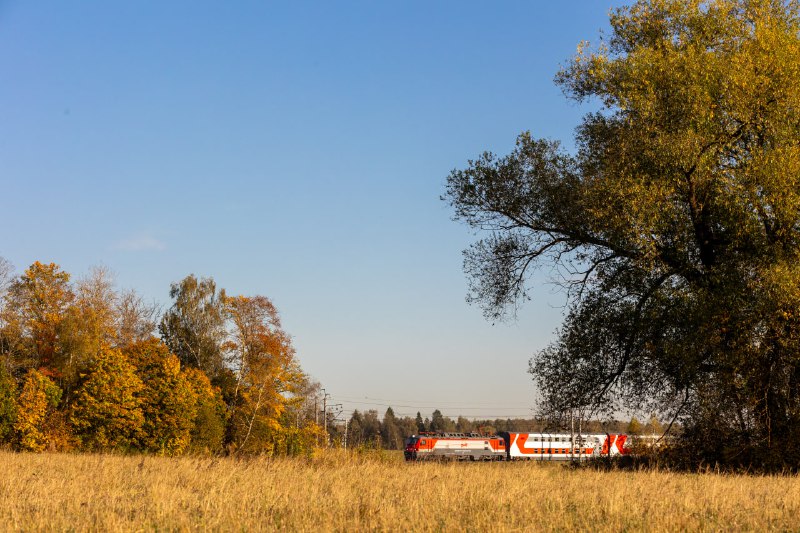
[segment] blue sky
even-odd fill
[[[136,288],[148,299],[167,305],[169,284],[189,274],[212,277],[231,294],[266,294],[278,307],[304,367],[347,411],[395,405],[397,414],[430,413],[436,406],[449,416],[529,416],[536,394],[526,371],[528,358],[550,341],[563,316],[563,296],[542,274],[533,280],[532,298],[512,323],[486,323],[479,308],[465,304],[467,284],[461,269],[461,251],[477,237],[455,221],[440,198],[447,174],[485,150],[507,153],[521,130],[571,143],[573,130],[587,109],[565,99],[551,79],[584,39],[596,42],[607,21],[611,0],[565,2],[205,2],[0,1],[0,254],[21,270],[34,261],[55,262],[76,276],[98,264],[112,269],[121,288]]]

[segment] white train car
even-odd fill
[[[630,451],[625,446],[627,435],[621,434],[591,434],[585,435],[534,433],[501,432],[500,435],[506,443],[506,450],[507,460],[526,460],[559,461],[580,460],[605,456],[612,456],[627,455]]]

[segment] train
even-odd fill
[[[440,433],[428,432],[406,438],[404,455],[407,461],[437,460],[505,461],[522,460],[555,461],[580,461],[592,458],[622,456],[630,454],[630,449],[626,445],[629,436],[622,434],[588,434],[502,432],[492,435],[482,435],[475,433]]]

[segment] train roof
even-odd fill
[[[421,438],[425,437],[442,438],[470,438],[481,439],[500,438],[499,434],[483,434],[472,432],[467,433],[453,432],[420,432],[419,434],[411,435],[411,437],[416,437]]]

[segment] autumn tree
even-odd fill
[[[88,365],[88,371],[76,393],[72,408],[70,419],[84,447],[95,450],[136,447],[142,436],[142,428],[145,421],[140,394],[144,386],[141,380],[136,374],[136,369],[117,348],[104,347]]]
[[[643,433],[643,427],[640,421],[634,416],[630,420],[628,424],[626,429],[626,433],[630,435],[639,435]]]
[[[223,303],[225,296],[224,290],[217,291],[216,284],[212,278],[202,278],[198,280],[194,275],[189,275],[180,282],[171,284],[170,296],[173,300],[173,304],[164,315],[159,325],[160,334],[172,353],[176,354],[184,366],[193,366],[202,370],[213,380],[219,378],[225,371],[223,355],[223,343],[226,337],[224,308]]]
[[[6,444],[10,443],[13,437],[14,425],[17,415],[17,386],[16,382],[0,359],[0,444]]]
[[[58,377],[67,363],[68,354],[63,350],[62,339],[65,318],[74,300],[74,294],[69,283],[70,276],[54,263],[44,264],[37,261],[10,283],[0,310],[2,314],[0,318],[0,345],[8,365],[17,373],[30,368],[36,368],[51,376]]]
[[[19,397],[16,402],[16,411],[13,426],[15,434],[15,441],[18,448],[25,451],[42,451],[49,445],[48,418],[55,410],[61,399],[62,391],[55,383],[46,376],[36,370],[31,369],[26,375]]]
[[[284,403],[284,409],[279,421],[281,427],[280,438],[276,440],[273,447],[276,454],[287,455],[308,455],[312,453],[318,442],[324,442],[325,435],[323,426],[317,423],[315,411],[316,400],[319,396],[321,388],[320,384],[302,373],[295,380],[292,394],[286,397]],[[340,442],[345,436],[340,434]]]
[[[60,346],[63,353],[62,362],[59,369],[62,386],[69,394],[72,387],[78,380],[79,373],[84,370],[87,363],[105,347],[116,344],[117,332],[116,293],[110,271],[102,267],[94,267],[87,276],[79,278],[72,288],[74,296],[70,306],[63,311]]]
[[[115,300],[115,310],[117,329],[117,346],[124,347],[139,342],[146,341],[152,337],[156,329],[159,310],[157,304],[147,304],[135,290],[125,290],[120,292]]]
[[[304,376],[296,360],[290,337],[282,329],[277,310],[268,298],[261,296],[250,297],[237,296],[225,298],[225,309],[232,325],[232,331],[228,344],[234,371],[237,377],[232,419],[232,440],[239,450],[248,450],[266,445],[274,447],[286,426],[281,423],[281,419],[292,397],[298,392],[304,381]]]
[[[0,256],[0,364],[4,367],[6,371],[10,371],[11,367],[11,363],[10,359],[12,343],[15,339],[16,333],[11,337],[12,330],[7,323],[9,315],[6,309],[8,302],[7,294],[13,277],[13,267],[11,263],[4,258]]]
[[[192,424],[190,432],[190,450],[196,453],[220,453],[223,449],[227,422],[229,415],[228,408],[223,399],[219,388],[213,386],[207,376],[197,368],[189,367],[182,372],[191,389],[195,400],[193,413],[191,418]]]
[[[1,302],[12,281],[14,269],[12,264],[6,259],[0,256],[0,300]],[[1,303],[0,307],[2,307]]]
[[[664,429],[663,426],[655,414],[651,414],[648,423],[644,428],[647,433],[660,436],[663,432]]]
[[[584,407],[612,412],[621,407],[652,410],[683,423],[688,462],[713,462],[779,468],[800,466],[800,140],[800,20],[797,0],[641,0],[612,12],[610,39],[593,48],[582,43],[575,58],[555,78],[571,99],[596,102],[601,109],[586,116],[577,131],[575,153],[565,152],[557,142],[521,135],[513,152],[504,158],[488,153],[449,175],[446,196],[458,218],[489,235],[466,251],[465,268],[472,282],[472,295],[491,317],[501,317],[525,299],[529,275],[536,267],[550,265],[569,293],[569,310],[555,342],[531,359],[530,370],[544,399],[542,409],[551,416]]]
[[[166,455],[177,455],[189,449],[192,430],[197,412],[198,395],[185,375],[181,370],[179,361],[159,339],[152,339],[131,344],[122,352],[135,369],[135,373],[144,386],[137,393],[143,418],[139,440],[143,449]]]

